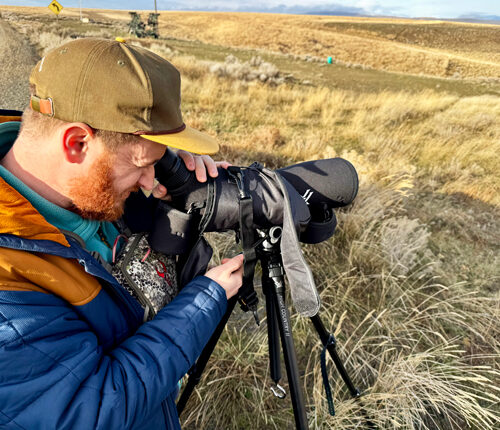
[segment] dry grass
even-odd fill
[[[322,294],[322,318],[339,338],[341,353],[357,384],[366,391],[361,405],[351,399],[334,369],[337,417],[328,416],[319,366],[321,347],[309,322],[294,315],[293,326],[301,368],[304,372],[310,427],[320,429],[364,428],[367,416],[379,428],[438,429],[494,429],[499,416],[498,405],[499,310],[498,279],[498,222],[478,222],[480,217],[465,201],[453,211],[433,209],[439,213],[439,225],[432,224],[425,215],[420,219],[407,208],[419,206],[421,192],[452,199],[456,194],[490,205],[482,208],[493,216],[498,213],[499,180],[495,160],[500,148],[500,115],[497,96],[462,97],[426,91],[419,94],[384,92],[368,95],[345,91],[284,85],[275,88],[212,76],[195,58],[170,58],[183,71],[183,100],[187,122],[218,136],[223,143],[223,156],[241,163],[256,159],[273,167],[308,159],[343,156],[353,162],[361,176],[361,192],[351,210],[340,213],[340,229],[332,242],[305,250]],[[293,417],[289,402],[280,402],[270,394],[265,328],[255,329],[250,317],[243,328],[239,316],[230,325],[219,344],[211,364],[183,420],[186,428],[293,428]],[[464,257],[446,247],[452,237],[460,248],[474,250],[477,238],[494,255],[487,268],[481,268],[481,253]],[[465,263],[471,270],[472,283],[459,273]],[[233,239],[223,243],[220,255],[225,255]],[[490,285],[493,293],[476,287]]]
[[[200,77],[200,66],[194,62],[175,59],[174,63],[184,72],[183,100],[187,108],[187,117],[199,127],[213,129],[228,146],[256,154],[269,152],[269,140],[258,138],[263,129],[278,129],[281,138],[278,156],[287,161],[330,157],[347,153],[356,159],[363,175],[369,173],[375,179],[402,173],[410,173],[413,180],[425,180],[436,192],[461,193],[495,205],[499,204],[499,179],[497,173],[497,155],[500,151],[500,109],[497,96],[459,97],[426,91],[416,95],[402,92],[396,93],[358,94],[321,88],[303,88],[284,85],[271,91],[266,86],[248,85],[243,82],[217,79],[207,74]],[[189,79],[194,72],[197,80]]]
[[[410,197],[406,192],[407,178],[401,177],[388,182],[383,189],[364,185],[354,207],[340,216],[341,229],[333,241],[306,249],[306,254],[315,274],[323,303],[321,314],[325,326],[332,330],[339,341],[339,352],[357,385],[365,390],[361,401],[350,400],[348,392],[330,359],[328,365],[334,385],[336,417],[328,416],[319,362],[322,347],[308,320],[294,315],[292,324],[306,391],[310,429],[346,429],[367,428],[367,419],[379,429],[461,429],[465,428],[494,429],[498,418],[499,391],[496,387],[500,374],[495,364],[499,351],[499,297],[485,297],[478,293],[464,292],[464,285],[444,285],[435,277],[436,263],[425,234],[415,236],[416,241],[405,241],[405,234],[387,242],[387,226],[403,232],[416,232],[424,227],[417,221],[398,216],[404,212],[404,201]],[[237,311],[238,316],[230,324],[222,338],[193,401],[183,420],[186,428],[241,428],[280,429],[294,427],[289,402],[276,400],[268,390],[271,383],[268,373],[266,327],[256,328],[251,317],[243,325]],[[232,238],[223,236],[211,239],[222,256],[231,248]]]
[[[313,270],[322,300],[321,318],[328,329],[334,331],[339,341],[339,352],[356,384],[365,392],[361,403],[352,400],[329,359],[337,416],[329,417],[319,367],[321,345],[309,321],[294,314],[291,321],[303,378],[310,429],[365,429],[367,417],[380,429],[496,429],[499,417],[500,298],[499,293],[499,179],[497,161],[500,150],[500,104],[496,95],[465,96],[429,90],[420,92],[394,91],[363,92],[289,84],[274,86],[238,79],[236,75],[219,76],[209,71],[212,64],[178,52],[163,41],[146,41],[156,52],[171,60],[182,72],[184,118],[188,124],[218,137],[222,144],[221,157],[242,165],[257,160],[273,168],[303,160],[343,156],[355,165],[360,176],[360,192],[352,206],[338,212],[339,228],[333,239],[304,249]],[[236,311],[222,336],[202,380],[182,418],[184,429],[293,429],[293,415],[289,399],[278,401],[270,392],[265,323],[257,329],[251,317]],[[170,21],[164,28],[172,34],[190,38],[177,16],[196,29],[197,38],[231,44],[251,43],[274,50],[287,34],[283,17],[210,14],[168,14]],[[441,62],[445,48],[430,45],[433,39],[421,34],[431,24],[389,20],[359,20],[301,17],[286,17],[289,28],[298,38],[305,23],[335,22],[328,31],[341,27],[347,44],[367,31],[383,50],[394,49],[394,57],[384,57],[388,67],[415,67],[414,57],[408,56],[407,66],[398,56],[410,42],[434,51]],[[215,261],[235,251],[234,236],[214,234],[210,237],[215,249]],[[267,27],[268,45],[264,46],[259,34],[252,34],[241,24],[250,20]],[[480,41],[485,26],[443,24],[441,30],[471,31]],[[463,53],[474,49],[465,42],[449,46],[449,52]],[[49,45],[66,36],[55,29],[41,42]],[[392,38],[393,25],[407,25],[407,31]],[[102,18],[107,12],[96,11],[93,16]],[[272,27],[271,17],[282,27]],[[487,53],[490,45],[480,47]]]
[[[399,41],[391,37],[382,37],[378,34],[364,28],[381,24],[379,19],[366,19],[361,23],[355,19],[349,20],[350,27],[334,27],[339,18],[256,14],[197,13],[163,12],[160,18],[160,29],[164,34],[174,37],[198,40],[219,45],[258,48],[295,55],[311,55],[325,59],[328,55],[344,63],[360,64],[377,69],[407,73],[440,76],[467,77],[489,76],[498,78],[500,74],[500,58],[498,54],[498,44],[489,38],[498,39],[499,29],[494,26],[488,26],[488,31],[466,24],[441,24],[451,34],[460,39],[461,35],[473,33],[482,48],[489,46],[488,54],[480,53],[472,55],[451,49],[448,44],[439,48]],[[403,29],[419,25],[421,33],[428,28],[433,29],[434,23],[421,24],[413,22],[394,20],[394,25]],[[349,28],[359,28],[361,31],[349,31]],[[339,21],[346,23],[345,19]]]
[[[491,77],[497,79],[500,75],[500,29],[493,25],[474,24],[382,18],[357,18],[237,13],[161,12],[159,20],[160,32],[162,36],[197,40],[218,45],[261,49],[288,54],[316,56],[325,59],[330,56],[342,63],[364,65],[375,69],[406,73],[463,78]],[[110,20],[129,22],[128,11],[99,11],[85,10],[83,15],[95,21]],[[4,6],[5,10],[12,10],[17,12],[50,15],[48,8],[25,8]],[[62,17],[77,17],[80,10],[73,8],[63,9]]]

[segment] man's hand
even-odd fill
[[[180,149],[177,154],[184,162],[188,170],[195,172],[196,177],[199,182],[205,182],[207,179],[207,172],[209,176],[214,178],[218,176],[218,172],[217,168],[220,167],[227,169],[231,164],[225,161],[219,162],[215,162],[209,155],[194,155],[191,153]],[[155,186],[152,191],[153,197],[160,199],[169,201],[171,199],[165,186],[158,183]]]
[[[231,164],[227,162],[215,162],[210,156],[206,155],[194,155],[186,151],[180,150],[176,153],[184,162],[187,169],[191,171],[195,171],[196,177],[199,182],[205,182],[207,179],[207,171],[210,176],[214,178],[218,176],[218,172],[217,168],[220,167],[227,168]]]
[[[227,299],[228,299],[234,296],[242,285],[243,267],[243,254],[240,254],[230,259],[228,258],[222,260],[222,264],[209,270],[205,275],[219,284],[226,292]]]

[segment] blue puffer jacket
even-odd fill
[[[151,321],[141,324],[143,310],[135,299],[86,251],[74,240],[63,235],[40,215],[21,194],[0,179],[0,428],[19,429],[180,429],[175,403],[177,383],[193,364],[226,310],[227,302],[225,292],[218,284],[205,277],[198,277],[183,288],[180,294]]]

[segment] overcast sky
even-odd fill
[[[464,16],[480,16],[495,15],[500,16],[500,0],[358,0],[299,0],[286,1],[282,0],[218,0],[207,2],[196,0],[157,0],[157,6],[159,10],[207,10],[230,11],[265,11],[287,13],[301,13],[329,11],[340,11],[346,13],[374,15],[384,15],[410,17],[421,17],[454,18]],[[83,8],[121,9],[130,10],[141,10],[154,9],[154,0],[57,0],[65,7],[79,7],[80,3]],[[0,5],[37,6],[47,6],[51,0],[0,0]]]

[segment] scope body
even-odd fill
[[[344,206],[352,202],[358,191],[358,178],[355,168],[348,161],[341,158],[308,161],[276,170],[302,197],[308,206],[313,217],[318,216],[328,210]],[[207,183],[198,182],[194,173],[186,168],[184,162],[172,151],[167,149],[166,155],[155,165],[157,179],[165,186],[172,197],[171,205],[180,211],[191,212],[196,209],[204,210],[204,203],[207,198]],[[282,224],[283,208],[282,196],[278,195],[266,175],[261,175],[257,169],[244,169],[244,178],[245,186],[252,198],[254,228],[266,228]],[[227,171],[222,168],[218,168],[218,177],[214,178],[216,193],[214,214],[205,231],[221,231],[233,229],[237,226],[239,219],[238,203],[239,199],[239,192]]]
[[[315,315],[319,308],[320,301],[314,282],[314,277],[303,256],[299,242],[313,244],[322,242],[333,235],[336,227],[336,218],[333,209],[350,204],[355,197],[358,189],[358,178],[354,167],[346,160],[337,158],[304,162],[273,171],[255,163],[247,167],[219,168],[217,177],[201,183],[196,180],[195,173],[186,169],[184,162],[174,153],[167,149],[165,156],[155,165],[156,177],[167,189],[172,198],[170,202],[161,201],[157,203],[148,240],[152,249],[167,254],[180,255],[182,269],[179,278],[180,285],[205,272],[212,255],[212,249],[203,236],[203,232],[219,232],[231,230],[236,231],[245,254],[246,286],[251,284],[250,277],[256,260],[250,257],[258,245],[255,230],[265,231],[280,225],[283,232],[280,242],[280,249],[284,269],[290,284],[293,301],[297,311],[307,316]]]

